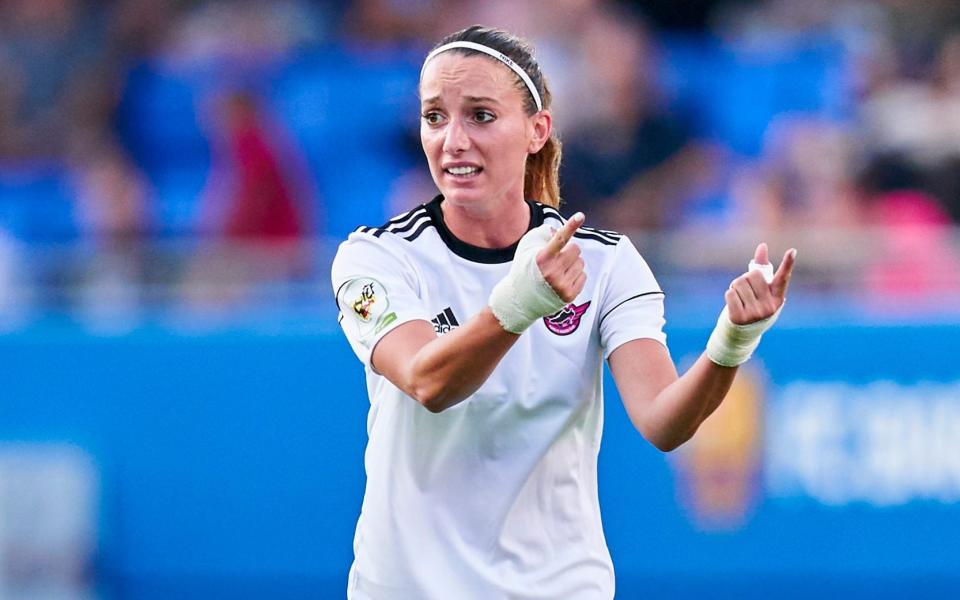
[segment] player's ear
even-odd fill
[[[549,110],[542,110],[531,116],[532,135],[528,147],[528,154],[534,154],[540,151],[549,139],[552,132],[552,116]]]

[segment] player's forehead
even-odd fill
[[[515,82],[516,76],[509,68],[487,57],[478,55],[465,55],[455,52],[444,52],[432,59],[424,68],[420,82],[420,101],[425,104],[467,100],[477,98],[491,98],[505,104],[511,102],[523,102]]]

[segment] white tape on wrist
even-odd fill
[[[552,237],[550,227],[544,224],[526,233],[520,241],[508,275],[496,285],[490,295],[488,302],[492,312],[505,330],[519,335],[538,319],[555,313],[567,304],[557,294],[545,279],[536,262],[536,256]]]
[[[728,310],[726,306],[722,310],[717,323],[707,343],[706,353],[709,359],[719,365],[729,367],[739,366],[749,359],[759,344],[762,334],[774,324],[779,316],[783,306],[781,305],[777,312],[763,320],[744,325],[735,324],[729,319]],[[772,283],[774,272],[772,264],[759,264],[751,260],[748,267],[748,272],[756,270],[761,271],[767,283]]]
[[[716,326],[708,340],[706,352],[711,361],[722,366],[732,367],[741,365],[749,359],[759,344],[762,334],[774,324],[782,310],[782,306],[771,317],[745,325],[734,324],[729,318],[726,305],[721,313]]]

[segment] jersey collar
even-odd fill
[[[453,253],[469,261],[487,264],[496,264],[509,262],[513,260],[519,241],[509,246],[502,248],[485,248],[469,244],[454,236],[447,227],[444,221],[441,204],[444,198],[441,193],[428,203],[424,205],[442,240]],[[530,223],[528,231],[542,224],[544,219],[544,215],[540,204],[527,200],[526,201],[530,209]]]

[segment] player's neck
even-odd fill
[[[502,202],[464,205],[451,202],[445,200],[441,205],[446,226],[452,234],[465,243],[482,248],[505,248],[517,242],[528,230],[530,223],[530,208],[520,197],[509,200],[505,198]]]

